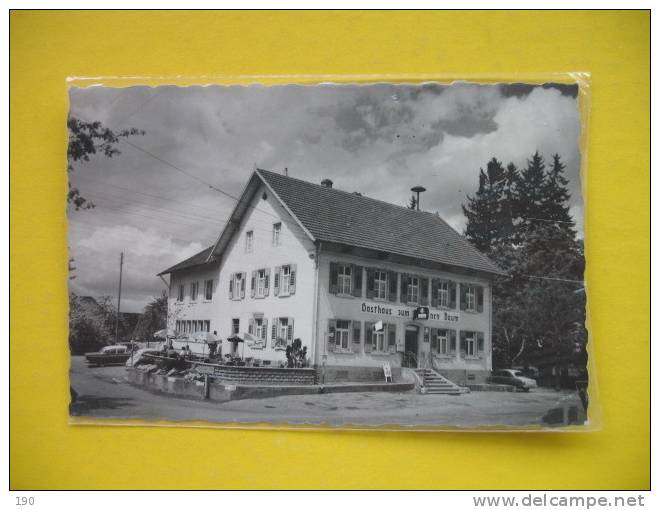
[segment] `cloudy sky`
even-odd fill
[[[421,208],[438,212],[461,233],[465,223],[460,206],[467,194],[476,191],[478,170],[492,157],[521,166],[536,149],[548,159],[557,151],[565,161],[572,194],[571,211],[582,231],[582,202],[580,189],[578,140],[580,125],[575,86],[483,85],[468,84],[408,86],[384,84],[365,86],[252,86],[92,88],[70,90],[71,114],[85,120],[97,120],[114,129],[135,127],[146,132],[119,144],[121,154],[110,159],[100,156],[76,166],[70,180],[97,207],[83,211],[69,211],[69,246],[77,268],[70,286],[75,293],[95,296],[116,294],[120,251],[125,252],[122,310],[139,312],[146,302],[166,288],[156,273],[214,243],[236,200],[211,188],[209,184],[237,198],[255,166],[281,172],[288,168],[289,175],[315,182],[329,176],[336,187],[405,206],[412,186],[422,184],[429,190],[422,195]]]

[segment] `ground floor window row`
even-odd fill
[[[176,320],[175,327],[176,332],[182,334],[186,334],[200,332],[210,332],[210,320]]]
[[[458,304],[460,310],[479,313],[483,312],[484,298],[484,288],[480,285],[469,283],[460,283],[448,279],[424,277],[420,275],[408,273],[400,273],[379,268],[364,267],[354,264],[330,262],[329,293],[341,296],[363,297],[363,273],[366,273],[366,299],[395,302],[411,305],[431,306],[444,309],[456,309]]]
[[[376,328],[377,322],[366,322],[344,319],[330,319],[328,323],[327,340],[327,348],[329,352],[345,352],[360,353],[364,347],[364,353],[395,353],[397,349],[397,324],[382,323],[382,327]],[[484,332],[474,331],[434,328],[424,327],[423,332],[423,343],[430,343],[430,351],[440,356],[455,357],[459,348],[461,357],[466,358],[483,356],[485,349]],[[365,342],[361,341],[363,335]],[[459,341],[457,346],[457,334]],[[364,336],[362,333],[364,326]]]
[[[250,279],[250,294],[252,298],[266,298],[270,293],[271,285],[273,290],[273,295],[278,296],[288,296],[296,293],[297,264],[288,264],[275,267],[272,276],[270,267],[262,268],[252,271]],[[245,298],[245,294],[247,282],[247,272],[237,272],[230,275],[229,284],[229,300],[240,300]]]
[[[249,318],[247,331],[249,338],[251,348],[265,348],[269,337],[271,341],[271,348],[279,350],[284,349],[293,342],[294,336],[294,317],[276,317],[271,319],[269,331],[269,320],[261,313],[255,313]],[[232,335],[239,335],[241,325],[239,318],[232,318]]]

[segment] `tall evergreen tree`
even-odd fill
[[[506,233],[506,226],[510,219],[507,212],[503,207],[503,199],[506,186],[506,173],[501,162],[494,158],[487,163],[486,171],[480,168],[479,179],[479,188],[473,197],[467,195],[467,205],[462,206],[464,213],[468,219],[465,231],[466,237],[480,250],[485,253],[489,253],[501,241],[502,235]]]
[[[413,195],[411,195],[410,200],[407,206],[408,209],[415,210],[417,209],[417,201],[415,196]]]
[[[573,238],[575,234],[574,228],[575,224],[570,214],[568,203],[571,195],[568,190],[568,180],[564,174],[565,164],[562,163],[559,154],[554,154],[552,165],[548,170],[545,182],[544,190],[545,202],[544,219],[556,222],[557,226],[563,228]]]

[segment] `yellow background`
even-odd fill
[[[640,489],[649,487],[650,381],[650,204],[650,15],[645,12],[350,12],[257,13],[231,12],[13,12],[10,19],[11,121],[11,229],[10,454],[11,488],[435,488]],[[66,179],[66,76],[171,76],[295,74],[408,74],[484,76],[490,73],[536,73],[586,70],[592,74],[592,105],[586,180],[586,224],[590,323],[602,411],[601,431],[585,433],[402,433],[237,430],[104,426],[68,425],[67,272],[65,203]]]

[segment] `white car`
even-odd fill
[[[507,369],[493,370],[490,377],[486,381],[492,384],[504,384],[513,386],[527,392],[531,389],[537,387],[537,384],[535,380],[524,375],[521,370]]]

